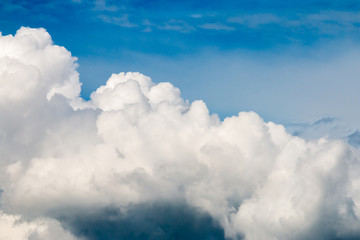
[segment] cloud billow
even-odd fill
[[[110,240],[115,239],[178,239],[206,239],[219,240],[224,239],[224,231],[211,216],[187,205],[179,204],[156,203],[154,204],[147,204],[129,205],[125,212],[114,208],[99,209],[94,213],[85,213],[74,216],[64,216],[60,217],[62,223],[72,231],[76,235],[91,240],[97,240],[102,239]]]
[[[54,45],[49,34],[43,29],[20,28],[15,35],[0,36],[0,181],[1,197],[0,238],[8,238],[7,233],[13,231],[12,239],[47,239],[51,236],[57,236],[61,239],[244,239],[360,239],[360,166],[358,149],[344,142],[324,139],[308,141],[287,133],[283,126],[263,121],[255,112],[241,112],[222,121],[215,114],[211,114],[203,101],[189,102],[181,98],[180,90],[169,83],[153,83],[150,78],[139,73],[125,73],[113,74],[106,83],[91,94],[89,102],[80,98],[80,85],[76,60],[65,48]]]

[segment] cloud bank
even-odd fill
[[[220,121],[217,115],[210,113],[203,101],[189,102],[181,98],[180,90],[168,82],[155,83],[148,77],[138,73],[125,73],[113,74],[106,83],[91,94],[89,102],[80,98],[81,85],[75,59],[65,48],[54,45],[49,34],[43,29],[23,28],[14,35],[0,36],[0,183],[1,195],[0,234],[9,234],[6,239],[225,239],[360,239],[360,159],[358,150],[342,141],[323,139],[308,141],[288,133],[283,126],[263,121],[255,112],[243,112]]]

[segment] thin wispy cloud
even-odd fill
[[[291,30],[292,31],[298,27],[301,27],[310,31],[316,28],[320,33],[327,34],[337,35],[341,33],[347,33],[356,32],[358,28],[360,13],[356,12],[326,11],[320,11],[322,12],[308,14],[300,13],[293,15],[262,14],[254,14],[231,17],[227,19],[227,22],[234,24],[238,24],[244,27],[253,28],[266,28],[269,24],[277,26],[282,28]]]
[[[262,25],[271,24],[279,24],[283,22],[282,18],[276,15],[272,14],[250,14],[252,15],[247,15],[235,17],[232,17],[227,20],[228,22],[233,23],[244,25],[251,28],[255,28]]]
[[[161,30],[165,30],[176,31],[183,33],[189,33],[196,30],[195,27],[194,27],[190,25],[186,22],[181,20],[176,20],[172,19],[174,20],[169,20],[169,21],[163,24],[155,25],[157,29]]]
[[[198,19],[203,17],[203,15],[201,14],[191,14],[190,17],[193,18]]]
[[[120,11],[119,10],[120,8],[118,6],[114,5],[107,5],[109,4],[105,1],[107,0],[95,0],[94,3],[94,10],[97,11],[114,12]]]
[[[231,31],[236,30],[234,29],[236,28],[232,27],[219,23],[206,23],[199,26],[199,27],[203,29],[210,30],[220,30]]]
[[[130,28],[134,28],[138,27],[138,25],[133,23],[129,21],[129,16],[126,14],[120,17],[114,16],[110,17],[106,15],[100,15],[99,18],[103,21],[107,23],[108,23],[120,26],[121,27]]]

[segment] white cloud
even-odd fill
[[[43,29],[32,29],[23,27],[17,31],[16,36],[8,35],[0,38],[0,43],[2,50],[0,54],[1,62],[0,73],[1,77],[0,90],[1,95],[0,104],[6,104],[10,102],[18,102],[26,99],[38,97],[42,98],[45,93],[49,99],[56,93],[61,94],[67,98],[72,99],[78,96],[80,92],[80,84],[78,78],[79,75],[76,69],[75,59],[65,48],[53,45],[50,35]]]
[[[179,89],[168,83],[153,83],[150,78],[139,73],[113,74],[106,83],[91,94],[91,99],[87,102],[79,98],[80,85],[75,60],[67,50],[53,44],[49,35],[44,29],[21,28],[15,36],[0,36],[0,114],[0,171],[1,205],[4,221],[0,221],[0,229],[12,227],[20,216],[33,222],[43,218],[49,219],[73,216],[86,212],[108,207],[116,207],[125,211],[129,206],[157,202],[184,203],[207,212],[221,224],[230,239],[243,234],[247,240],[266,239],[323,239],[333,234],[338,238],[359,235],[360,199],[360,164],[358,151],[343,142],[326,140],[307,141],[286,132],[283,126],[264,121],[254,112],[242,112],[221,122],[216,115],[211,115],[204,102],[200,101],[189,102],[181,98]],[[24,234],[33,225],[23,222],[18,234]],[[49,230],[51,234],[61,233],[59,223],[55,222],[56,230]]]
[[[25,240],[29,239],[40,240],[50,240],[48,239],[57,240],[76,240],[77,238],[72,235],[61,227],[60,223],[55,220],[43,218],[28,222],[24,220],[18,215],[13,215],[5,214],[0,211],[0,239],[9,240]]]

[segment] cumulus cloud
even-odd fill
[[[16,239],[32,239],[34,233],[40,239],[71,239],[76,237],[86,239],[244,239],[248,240],[271,239],[360,239],[360,166],[358,149],[338,140],[323,139],[308,141],[288,133],[284,127],[271,122],[266,122],[254,112],[241,112],[222,121],[215,114],[211,114],[203,101],[190,102],[181,98],[180,90],[169,83],[154,83],[150,78],[139,73],[125,73],[113,74],[106,83],[91,94],[89,102],[80,98],[80,83],[76,60],[65,48],[54,45],[49,34],[43,29],[21,28],[15,35],[0,36],[0,173],[1,205],[0,229],[11,229]]]
[[[4,214],[3,212],[0,212],[0,239],[13,240],[27,239],[38,240],[46,240],[50,239],[57,240],[80,240],[80,238],[76,238],[71,234],[63,229],[58,221],[52,219],[48,219],[44,218],[28,222],[21,219],[21,216],[17,215]]]

